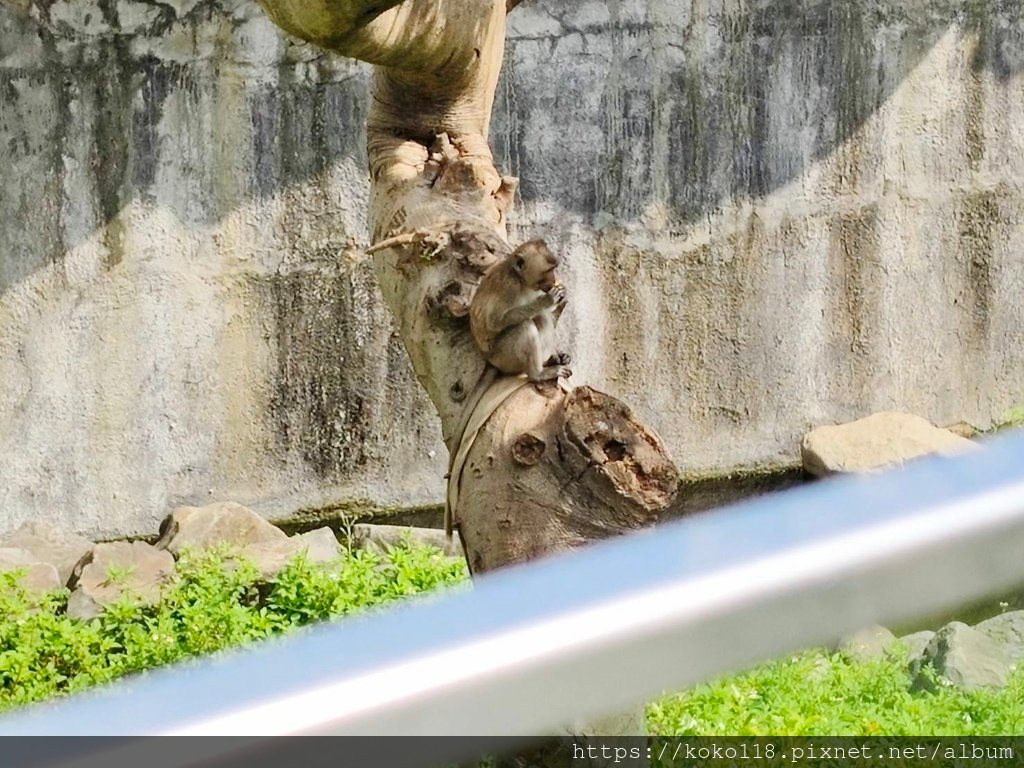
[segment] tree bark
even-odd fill
[[[637,421],[624,403],[589,387],[537,386],[504,377],[485,395],[486,408],[476,410],[463,440],[456,435],[466,403],[485,367],[470,335],[467,314],[479,278],[489,266],[510,253],[505,223],[518,180],[498,173],[487,142],[490,115],[503,55],[506,15],[519,0],[259,0],[270,15],[285,31],[325,48],[375,65],[367,130],[371,191],[369,217],[378,280],[419,379],[437,409],[448,450],[459,457],[448,494],[472,573],[476,574],[652,524],[675,498],[680,477],[658,435]],[[607,720],[574,726],[576,734],[643,735],[643,707]],[[529,765],[546,763],[539,753],[525,757]]]
[[[326,49],[375,64],[367,133],[371,189],[370,213],[371,240],[379,282],[418,377],[436,407],[449,451],[457,451],[455,432],[466,401],[483,371],[484,362],[473,344],[466,315],[481,273],[511,250],[506,238],[506,217],[518,182],[496,170],[487,140],[492,104],[503,55],[506,13],[517,0],[259,0],[273,20],[286,31]],[[657,434],[637,421],[624,403],[588,387],[544,386],[500,380],[500,396],[490,398],[494,410],[467,444],[453,512],[473,574],[479,573],[648,525],[674,500],[679,474]]]

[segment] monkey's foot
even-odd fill
[[[570,365],[571,359],[569,353],[559,352],[552,355],[545,363],[545,367],[562,366]]]
[[[540,383],[554,381],[561,378],[569,378],[572,374],[571,370],[567,365],[555,364],[557,365],[546,366],[536,377],[532,377],[531,380],[534,383]]]

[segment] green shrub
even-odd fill
[[[47,595],[40,605],[23,592],[12,573],[0,574],[0,709],[74,692],[156,666],[250,642],[302,626],[466,581],[465,566],[429,548],[397,548],[384,556],[361,550],[350,552],[327,568],[299,560],[285,569],[271,585],[259,587],[255,569],[224,550],[181,556],[175,580],[159,605],[147,607],[125,600],[92,621],[75,621],[64,615],[67,591]],[[813,650],[662,698],[647,707],[648,724],[651,735],[949,735],[1024,734],[1024,670],[1017,670],[1006,690],[970,692],[939,685],[936,693],[910,693],[906,656],[898,652],[885,659],[864,663],[849,662],[842,655]]]
[[[363,610],[393,600],[466,580],[464,564],[444,558],[439,551],[425,548],[397,548],[386,555],[354,550],[330,566],[311,565],[301,558],[290,564],[261,595],[254,566],[234,557],[228,549],[184,554],[177,563],[176,577],[157,606],[142,606],[129,599],[108,607],[98,619],[80,622],[64,615],[68,594],[65,589],[46,596],[40,601],[25,594],[14,572],[0,574],[0,709],[74,692],[152,667],[246,643],[314,622]]]
[[[648,707],[648,728],[653,735],[782,735],[805,736],[846,735],[1024,735],[1024,670],[1016,670],[1008,687],[997,691],[965,691],[941,684],[936,693],[909,693],[910,679],[905,652],[897,651],[885,659],[859,663],[848,660],[841,655],[812,650],[661,699]]]

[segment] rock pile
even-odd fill
[[[899,644],[908,651],[911,690],[934,690],[937,685],[950,685],[968,690],[1003,687],[1015,667],[1024,657],[1024,611],[1011,611],[982,622],[973,627],[954,620],[937,631],[921,631],[898,639],[885,627],[871,627],[854,634],[841,643],[839,651],[853,662],[865,662],[896,653]]]
[[[985,621],[973,628],[960,622],[951,622],[937,631],[920,631],[898,639],[885,627],[871,627],[849,637],[840,645],[840,651],[850,660],[860,662],[882,657],[893,652],[897,641],[908,651],[913,690],[932,690],[937,681],[967,689],[1003,686],[1015,664],[1024,658],[1024,611],[1013,611]],[[834,474],[871,472],[891,468],[930,454],[950,455],[981,448],[967,437],[973,430],[961,424],[947,429],[937,427],[920,417],[900,412],[882,412],[846,424],[819,427],[806,434],[800,447],[804,470],[817,477]]]
[[[160,601],[162,590],[173,578],[175,559],[171,554],[140,541],[130,542],[121,541],[97,544],[75,567],[70,586],[72,591],[68,601],[67,613],[70,617],[85,619],[100,616],[105,606],[130,595],[143,604],[152,605]]]
[[[328,563],[342,556],[342,548],[334,531],[328,527],[290,536],[246,507],[232,502],[221,502],[202,507],[181,507],[170,513],[160,526],[159,538],[153,545],[143,541],[96,543],[43,522],[26,523],[13,532],[0,537],[0,572],[21,571],[20,584],[29,594],[38,596],[63,587],[70,591],[66,613],[73,618],[88,619],[99,616],[107,605],[128,596],[146,605],[158,602],[165,587],[174,580],[176,559],[184,550],[199,551],[226,545],[257,567],[261,581],[271,581],[294,559],[303,555],[309,563]],[[429,544],[461,558],[462,552],[446,546],[442,532],[392,526],[356,525],[349,546],[383,551],[405,542]]]
[[[834,474],[871,472],[891,468],[930,454],[950,455],[981,448],[967,437],[973,430],[962,424],[946,429],[937,427],[920,417],[900,412],[882,412],[845,424],[819,427],[806,434],[800,447],[804,471],[817,477]],[[1003,686],[1014,665],[1024,658],[1024,611],[1013,611],[982,622],[973,628],[954,621],[935,632],[921,631],[898,639],[908,651],[914,689],[932,689],[936,678],[949,684],[968,689]],[[885,627],[872,627],[852,635],[839,648],[852,661],[864,661],[892,653],[897,638]]]

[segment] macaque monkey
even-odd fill
[[[533,240],[522,244],[508,257],[492,266],[483,276],[470,306],[470,327],[476,345],[488,364],[466,403],[451,449],[449,475],[470,417],[498,375],[525,375],[530,382],[541,383],[571,376],[569,355],[556,351],[555,326],[566,304],[565,288],[557,280],[554,273],[560,262],[543,240]],[[449,536],[452,529],[452,512],[446,505],[445,528]]]
[[[566,304],[565,288],[557,282],[554,272],[560,262],[542,240],[533,240],[522,244],[506,259],[492,266],[483,276],[470,307],[470,325],[475,342],[488,363],[502,373],[509,375],[526,374],[530,382],[541,382],[569,376],[568,356],[555,351],[555,326]]]

